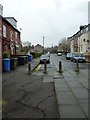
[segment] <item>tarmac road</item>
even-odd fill
[[[42,72],[37,74],[36,75],[37,71],[30,75],[28,75],[26,69],[27,71],[27,65],[26,65],[18,67],[15,71],[14,71],[10,73],[4,73],[3,76],[3,95],[2,97],[4,102],[3,103],[3,110],[2,112],[3,118],[58,118],[59,120],[59,115],[58,108],[55,91],[54,84],[53,82],[43,82],[49,78],[44,76],[46,75]],[[39,70],[38,72],[40,72]]]

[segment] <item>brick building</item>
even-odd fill
[[[20,35],[20,31],[18,31],[17,26],[17,20],[16,22],[15,18],[11,17],[3,17],[3,8],[0,4],[0,12],[1,10],[0,15],[0,59],[2,56],[3,52],[9,52],[11,56],[12,55],[20,55],[21,53],[21,44]]]
[[[8,20],[8,18],[4,18],[3,17],[1,18],[2,22],[2,52],[6,52],[5,51],[10,53],[10,55],[17,55],[21,54],[21,45],[20,36],[20,32],[16,29],[18,28],[14,27],[15,26],[11,24]],[[18,22],[12,17],[9,18],[10,19],[15,22]]]

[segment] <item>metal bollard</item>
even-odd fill
[[[44,67],[44,73],[47,73],[47,64],[45,60]]]
[[[28,73],[31,74],[31,63],[29,61],[28,66]]]
[[[79,67],[78,58],[76,61],[76,72],[79,72]]]
[[[60,60],[59,65],[59,72],[62,73],[62,64]]]

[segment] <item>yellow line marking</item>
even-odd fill
[[[41,67],[41,65],[39,65],[36,69],[37,72]]]

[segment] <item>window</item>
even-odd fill
[[[7,26],[3,25],[3,37],[7,38],[6,37],[6,27]]]
[[[12,38],[13,34],[13,33],[14,32],[10,31],[10,38],[12,42],[13,38],[12,40],[13,36]]]
[[[19,38],[18,37],[18,33],[16,31],[15,33],[15,39]]]

